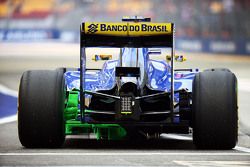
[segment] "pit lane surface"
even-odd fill
[[[21,146],[18,139],[16,122],[5,123],[0,125],[0,165],[9,166],[55,166],[62,165],[73,166],[77,165],[84,166],[208,166],[250,166],[250,136],[249,125],[250,115],[249,111],[250,83],[250,58],[245,57],[227,56],[220,55],[220,57],[216,57],[208,54],[187,54],[188,62],[176,65],[182,67],[195,67],[204,69],[214,67],[225,67],[229,68],[236,74],[239,79],[239,140],[238,145],[235,149],[226,151],[220,150],[215,151],[209,150],[196,150],[192,143],[190,134],[186,136],[180,135],[163,135],[161,141],[149,141],[137,143],[133,141],[125,142],[97,142],[93,140],[79,139],[67,139],[62,149],[26,149]],[[77,66],[79,58],[79,50],[78,45],[67,45],[63,46],[58,44],[36,45],[32,44],[32,47],[29,45],[4,46],[0,44],[0,84],[4,85],[12,89],[17,90],[21,73],[25,70],[38,68],[54,68],[62,66]],[[16,49],[9,50],[11,47]],[[89,65],[94,67],[94,64]]]
[[[26,166],[56,166],[60,165],[75,166],[155,166],[181,166],[185,165],[198,166],[202,166],[206,165],[213,166],[250,166],[250,150],[240,151],[236,150],[222,151],[204,151],[196,150],[193,145],[191,140],[179,140],[170,138],[159,141],[149,141],[140,143],[130,142],[113,142],[107,143],[103,142],[102,143],[84,139],[68,139],[62,149],[25,149],[20,146],[17,135],[16,122],[1,125],[0,132],[1,137],[0,150],[1,148],[0,159],[1,165],[11,166],[15,165]]]

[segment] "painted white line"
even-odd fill
[[[17,115],[14,115],[6,117],[0,119],[0,124],[4,124],[12,122],[17,121]]]
[[[80,153],[74,152],[71,153],[69,152],[62,153],[58,152],[59,153],[53,152],[46,152],[42,153],[34,152],[29,153],[25,152],[21,152],[19,153],[0,153],[0,156],[151,156],[155,155],[162,156],[178,156],[176,155],[185,156],[250,156],[250,153],[246,153],[230,152],[185,152],[179,153],[181,152],[175,152],[171,153],[169,152],[165,153],[157,152],[129,152],[125,153],[119,152],[106,152],[88,153],[84,153],[78,152]]]
[[[242,167],[244,166],[245,167],[250,165],[250,161],[172,161],[177,164],[186,166],[191,167],[209,166],[218,167],[233,167],[237,166],[238,167],[242,166]]]
[[[188,141],[192,140],[192,137],[179,135],[177,134],[161,134],[162,137],[169,139],[184,140],[188,140]]]
[[[250,92],[250,79],[248,78],[239,78],[238,81],[238,89],[242,91],[249,92]]]
[[[16,97],[18,96],[18,92],[14,90],[10,89],[7,87],[1,84],[0,85],[0,93],[11,96]]]
[[[243,147],[237,146],[233,149],[235,150],[244,152],[249,153],[250,153],[250,148]]]

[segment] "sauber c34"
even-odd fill
[[[184,69],[178,69],[174,68],[175,61],[184,61],[185,57],[175,55],[174,23],[152,23],[150,18],[123,18],[123,22],[113,23],[85,22],[81,24],[80,33],[80,68],[59,68],[55,70],[34,70],[24,72],[20,82],[18,106],[18,126],[19,138],[22,145],[29,148],[40,147],[59,147],[63,145],[66,135],[78,135],[95,134],[97,140],[140,140],[159,137],[163,133],[193,134],[193,141],[197,148],[208,149],[231,149],[236,145],[238,125],[237,106],[237,80],[234,74],[229,70],[224,68],[216,69],[209,69],[201,72],[196,68]],[[86,68],[87,49],[91,49],[94,53],[95,48],[116,48],[118,57],[113,60],[114,56],[96,53],[93,57],[94,61],[106,60],[101,69]],[[156,59],[157,55],[162,55],[167,48],[170,53],[161,60]]]

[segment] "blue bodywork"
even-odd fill
[[[154,60],[149,57],[149,50],[146,48],[138,48],[138,66],[140,67],[141,75],[139,79],[139,83],[140,87],[146,84],[149,88],[161,91],[170,92],[171,88],[171,80],[170,63],[163,60]],[[90,91],[107,90],[111,89],[115,86],[116,82],[115,71],[115,67],[120,65],[120,60],[107,60],[103,65],[102,70],[86,70],[85,75],[85,90]],[[192,92],[192,83],[194,76],[198,71],[197,69],[193,70],[188,71],[179,71],[174,73],[174,90],[186,89],[188,92]],[[127,67],[136,67],[136,61],[137,48],[122,48],[122,66]],[[80,70],[76,71],[67,71],[65,74],[66,85],[68,90],[76,89],[80,89]],[[122,78],[122,82],[137,82],[135,78],[129,77],[125,77],[127,78]],[[178,102],[178,94],[175,94],[175,101]],[[87,98],[90,95],[86,95]]]

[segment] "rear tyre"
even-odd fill
[[[209,70],[196,74],[193,83],[193,98],[192,102],[193,122],[193,141],[197,148],[204,149],[230,149],[236,146],[238,130],[237,97],[237,79],[233,73],[228,70],[224,69],[218,69],[216,70]]]
[[[22,145],[29,148],[39,147],[42,148],[49,148],[60,147],[64,143],[65,137],[65,133],[63,113],[64,109],[64,74],[62,70],[57,70],[53,71],[49,70],[36,70],[32,71],[28,71],[23,73],[21,80],[19,89],[18,106],[18,127],[19,139]]]

